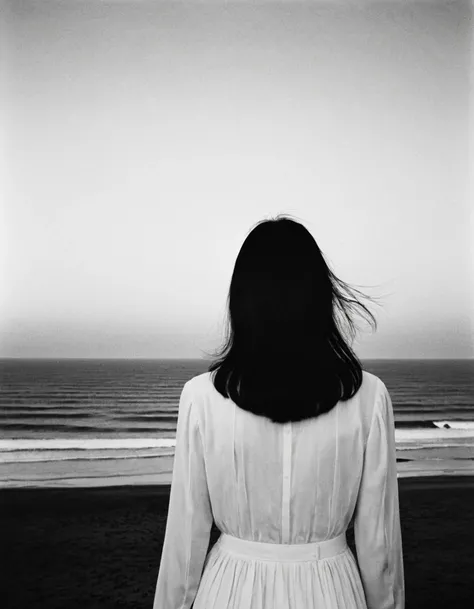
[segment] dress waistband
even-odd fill
[[[251,541],[239,538],[223,533],[219,537],[217,544],[223,549],[234,554],[249,558],[264,560],[279,561],[304,561],[317,560],[334,556],[341,553],[346,550],[348,546],[345,532],[336,537],[325,541],[297,544],[283,544]]]

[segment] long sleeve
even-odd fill
[[[209,543],[213,518],[205,470],[203,446],[197,417],[193,408],[191,388],[187,382],[182,391],[179,404],[175,452],[167,522],[160,566],[154,600],[153,609],[189,609],[194,601],[200,581]]]
[[[405,603],[404,574],[402,543],[399,508],[394,418],[391,399],[385,384],[380,380],[381,386],[378,392],[370,427],[366,446],[362,476],[354,519],[354,533],[358,560],[368,609],[404,609]]]

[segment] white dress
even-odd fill
[[[339,403],[328,413],[314,419],[281,425],[238,408],[233,401],[222,397],[213,386],[209,372],[194,377],[184,385],[180,398],[173,472],[167,523],[153,609],[350,609],[403,609],[405,602],[403,561],[399,509],[393,410],[391,400],[385,384],[373,374],[363,371],[363,385],[352,399]],[[353,515],[355,540],[360,573],[350,548],[342,542]],[[206,557],[213,519],[222,534]]]

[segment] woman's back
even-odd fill
[[[345,607],[383,609],[404,607],[403,572],[392,404],[384,382],[364,370],[362,385],[355,396],[316,418],[281,425],[241,409],[214,389],[209,371],[186,382],[181,398],[175,463],[167,529],[154,608],[189,607],[199,585],[194,607],[245,609],[267,607],[289,607],[283,597],[302,600],[293,607]],[[319,567],[308,570],[308,561],[298,562],[299,566],[280,571],[277,586],[272,561],[246,560],[224,550],[235,539],[270,544],[310,544],[343,537],[353,515],[361,581],[350,549],[316,562]],[[203,534],[213,518],[227,546],[217,544],[203,563],[209,537]],[[172,599],[181,596],[183,604],[167,604]],[[302,592],[321,604],[308,605],[308,597]],[[273,592],[262,589],[273,581]],[[178,477],[187,470],[186,482]],[[192,453],[185,449],[186,445],[195,448]],[[239,590],[239,580],[246,591]]]
[[[231,400],[224,398],[215,391],[207,373],[193,379],[196,411],[203,438],[207,477],[215,522],[220,530],[238,537],[255,541],[296,544],[324,540],[334,537],[346,529],[354,511],[363,467],[364,449],[376,396],[381,393],[381,381],[370,373],[364,372],[364,382],[356,396],[347,402],[340,402],[331,411],[313,419],[281,425],[238,408]]]

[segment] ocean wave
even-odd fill
[[[58,406],[63,404],[67,405],[72,404],[76,404],[80,405],[85,403],[86,399],[64,398],[60,397],[56,398],[60,401],[52,401],[52,398],[45,398],[42,396],[26,395],[22,397],[6,398],[8,399],[2,398],[0,400],[0,404],[2,407],[10,405],[20,405],[29,403],[31,404],[32,400],[38,400],[45,403],[42,405],[54,405]]]
[[[138,449],[153,448],[174,447],[176,443],[176,438],[103,438],[96,438],[92,439],[84,438],[64,438],[62,439],[10,439],[0,440],[0,452],[32,450],[85,450]]]
[[[401,442],[405,441],[412,442],[419,442],[431,440],[434,441],[445,441],[453,439],[474,438],[474,428],[444,428],[436,426],[432,428],[395,428],[395,437],[397,442]]]
[[[429,443],[418,443],[415,445],[396,445],[396,451],[410,451],[428,449],[457,448],[470,448],[474,447],[474,437],[472,442],[463,442],[462,444],[454,442],[435,443],[437,444]]]
[[[417,420],[395,420],[395,428],[419,429],[423,428],[438,429],[449,429],[470,430],[474,430],[474,421],[470,420],[453,420],[437,421],[429,419],[421,419]]]
[[[439,428],[443,429],[447,428],[448,429],[470,430],[474,430],[474,421],[458,421],[448,420],[446,421],[433,421],[434,425]]]
[[[21,451],[20,456],[16,452],[0,453],[0,464],[37,463],[51,463],[71,461],[84,461],[88,462],[110,460],[119,460],[142,459],[169,457],[174,456],[174,452],[135,453],[123,454],[94,454],[70,452],[61,450],[56,454],[51,455],[42,453],[50,451]]]
[[[435,402],[419,404],[420,405],[404,404],[393,400],[393,405],[394,409],[404,413],[409,413],[413,412],[417,413],[446,411],[461,410],[473,411],[474,405],[471,398],[470,398],[463,402],[450,401],[449,404]]]
[[[67,413],[57,412],[31,412],[9,413],[0,413],[0,420],[8,420],[14,423],[13,419],[34,419],[57,418],[84,419],[93,417],[98,416],[94,413],[80,412]]]
[[[171,421],[177,422],[177,414],[151,414],[131,415],[123,414],[125,415],[116,414],[111,418],[127,421],[145,422],[148,421],[152,422]]]
[[[10,431],[11,430],[34,431],[43,432],[52,431],[75,432],[91,432],[95,434],[109,433],[140,433],[138,434],[166,431],[170,431],[169,429],[152,426],[133,427],[129,426],[108,426],[104,427],[80,425],[74,425],[66,423],[44,423],[40,421],[35,425],[33,420],[29,423],[24,423],[6,422],[0,424],[0,430]]]
[[[35,403],[28,405],[2,405],[2,409],[5,414],[7,414],[13,418],[16,412],[40,412],[42,413],[46,411],[53,412],[60,412],[65,410],[66,414],[69,410],[74,411],[80,410],[84,412],[87,412],[94,406],[88,405],[85,409],[83,403],[79,406],[75,405],[47,405]],[[109,412],[108,408],[105,412]]]
[[[156,397],[152,396],[129,395],[131,396],[113,394],[107,395],[98,393],[94,395],[80,395],[77,397],[64,397],[60,395],[52,395],[48,396],[39,394],[38,395],[32,394],[0,397],[0,405],[3,406],[11,404],[27,404],[36,401],[42,404],[47,405],[78,404],[88,405],[91,403],[102,403],[106,404],[110,403],[131,404],[137,405],[144,404],[154,404],[159,405],[163,402],[168,403],[179,403],[179,392],[174,395],[161,394]]]
[[[84,431],[88,431],[96,433],[114,431],[114,429],[102,429],[95,426],[77,425],[72,426],[65,423],[44,423],[39,420],[38,425],[34,425],[31,423],[24,423],[8,422],[0,424],[0,429],[7,430],[13,429],[29,431],[36,430],[40,432],[49,431],[71,430]]]

